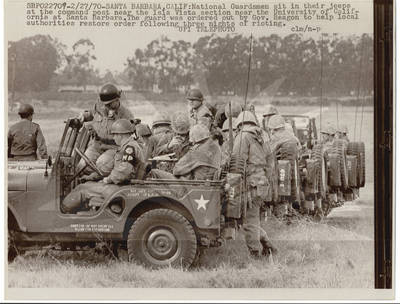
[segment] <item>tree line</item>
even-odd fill
[[[320,39],[305,38],[298,34],[293,34],[283,37],[273,34],[268,36],[254,38],[250,44],[250,38],[242,35],[227,35],[223,37],[215,35],[203,36],[193,43],[181,40],[172,40],[165,36],[152,41],[143,49],[132,50],[132,54],[126,60],[125,69],[116,74],[108,71],[102,76],[96,68],[95,45],[88,39],[79,39],[73,46],[71,52],[67,53],[67,47],[59,40],[46,35],[36,35],[8,43],[8,85],[10,91],[45,91],[61,85],[80,85],[84,86],[122,79],[136,91],[152,91],[155,87],[161,92],[174,92],[187,90],[191,85],[196,84],[208,90],[205,94],[220,95],[244,95],[246,88],[250,62],[250,75],[247,91],[255,95],[261,93],[278,79],[282,79],[278,91],[280,95],[318,96],[322,89],[325,94],[348,96],[357,94],[361,91],[369,96],[373,89],[373,40],[371,35],[341,37],[337,35],[322,35]]]

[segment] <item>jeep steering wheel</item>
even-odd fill
[[[89,158],[81,151],[76,147],[74,149],[77,154],[83,159],[88,166],[101,176],[103,176],[103,174]]]

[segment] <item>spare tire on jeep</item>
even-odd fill
[[[334,152],[338,157],[340,173],[341,188],[345,190],[349,187],[348,177],[347,162],[346,156],[347,152],[347,144],[345,140],[340,139],[336,139],[333,143],[333,148]]]
[[[176,211],[168,209],[153,209],[142,214],[132,225],[129,232],[127,241],[129,261],[135,261],[146,266],[156,268],[166,266],[181,267],[186,268],[190,267],[196,258],[197,246],[197,238],[193,227],[189,221],[181,214]]]
[[[348,154],[351,155],[355,155],[357,158],[357,162],[358,166],[357,171],[358,171],[357,186],[360,187],[364,187],[365,185],[365,144],[362,142],[350,142],[348,145]]]

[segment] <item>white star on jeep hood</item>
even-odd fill
[[[205,200],[202,194],[200,198],[201,199],[194,200],[198,205],[197,210],[200,210],[200,208],[204,208],[205,211],[206,209],[206,205],[209,201],[210,200]]]

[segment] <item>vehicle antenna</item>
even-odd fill
[[[364,79],[363,94],[363,99],[361,107],[361,115],[360,128],[360,132],[359,141],[361,141],[362,134],[363,120],[364,112],[364,108],[366,97],[367,90],[366,88],[365,81]],[[368,62],[368,54],[364,60],[365,61],[367,60]]]
[[[233,135],[232,118],[232,112],[231,101],[229,101],[229,115],[228,119],[229,125],[229,155],[231,155],[233,150]]]
[[[357,94],[357,99],[355,111],[354,128],[354,142],[356,139],[356,129],[357,123],[358,105],[359,101],[361,84],[362,72],[363,53],[364,49],[364,40],[362,36],[361,38],[361,49],[359,67],[359,74]]]
[[[324,41],[323,39],[324,33],[322,33],[321,36],[320,56],[321,57],[320,66],[320,133],[322,129],[322,117],[323,99],[323,45]]]
[[[244,106],[243,110],[246,110],[247,103],[247,99],[249,84],[250,76],[251,64],[252,50],[252,46],[253,38],[252,33],[250,37],[249,48],[249,56],[248,69],[246,86],[244,102]],[[239,152],[239,156],[241,152],[242,136],[243,127],[242,127],[240,133]],[[243,113],[242,121],[242,125],[243,125],[244,118],[244,114]]]
[[[339,128],[339,115],[338,111],[339,113],[338,106],[338,100],[336,100],[336,112],[337,116],[336,114],[337,118],[337,128]]]
[[[364,111],[364,107],[366,96],[366,89],[364,88],[362,105],[361,106],[361,115],[360,128],[360,132],[359,141],[361,141],[362,132],[363,122]]]

